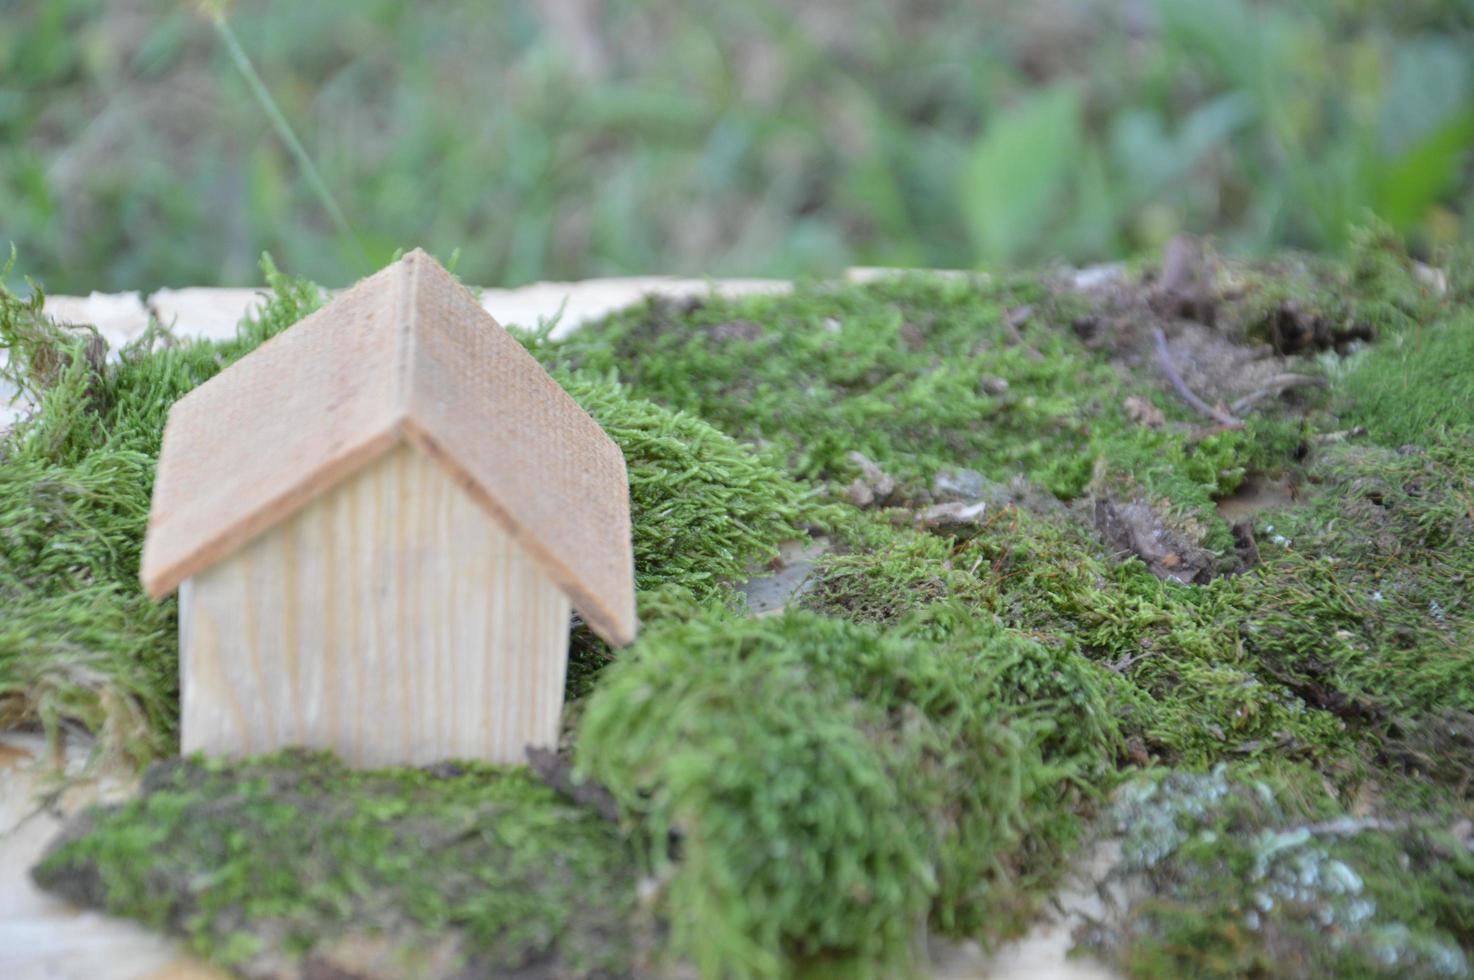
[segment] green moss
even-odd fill
[[[820,561],[817,582],[803,601],[820,611],[868,622],[891,623],[931,603],[950,597],[995,615],[1008,627],[1051,644],[1072,644],[1089,659],[1129,734],[1147,751],[1178,763],[1205,765],[1229,755],[1295,756],[1341,767],[1351,753],[1435,770],[1452,785],[1467,784],[1474,769],[1467,719],[1474,719],[1474,614],[1463,595],[1474,574],[1473,453],[1461,446],[1414,453],[1337,442],[1319,451],[1305,472],[1307,502],[1261,515],[1257,523],[1262,564],[1242,575],[1194,587],[1156,578],[1140,562],[1107,555],[1093,527],[1070,512],[1002,508],[974,535],[962,541],[872,521],[841,525],[841,551]]]
[[[1425,765],[1397,746],[1422,745],[1413,756],[1433,752],[1449,784],[1468,786],[1474,775],[1474,747],[1461,732],[1474,715],[1474,611],[1467,602],[1467,583],[1474,579],[1474,512],[1470,495],[1474,480],[1474,452],[1458,445],[1407,453],[1381,447],[1342,444],[1329,447],[1307,471],[1315,492],[1311,504],[1263,516],[1269,572],[1247,584],[1242,635],[1245,649],[1307,701],[1340,715],[1372,739],[1371,749],[1398,757],[1400,764]]]
[[[1375,221],[1356,230],[1352,237],[1350,260],[1348,264],[1345,299],[1352,304],[1352,313],[1361,322],[1368,324],[1380,338],[1416,327],[1435,318],[1444,306],[1439,297],[1426,281],[1418,276],[1416,267],[1400,237],[1386,224]]]
[[[1283,767],[1257,772],[1216,768],[1208,773],[1168,773],[1127,786],[1109,817],[1124,838],[1123,859],[1115,874],[1127,880],[1128,907],[1118,923],[1098,927],[1090,942],[1134,977],[1336,976],[1341,977],[1470,976],[1474,914],[1474,854],[1429,812],[1349,816],[1335,800],[1316,790],[1313,773]]]
[[[54,845],[34,874],[40,883],[84,902],[100,898],[109,911],[184,934],[198,953],[246,972],[259,972],[277,956],[314,961],[330,973],[335,960],[351,962],[353,944],[385,944],[399,976],[489,975],[537,964],[569,977],[628,973],[638,953],[634,862],[611,825],[561,799],[523,772],[504,772],[476,765],[442,765],[433,770],[348,771],[329,756],[291,752],[241,763],[184,760],[160,765],[147,774],[142,795],[120,806],[92,811],[83,830]]]
[[[672,922],[674,944],[708,976],[781,976],[822,962],[849,975],[891,976],[917,969],[914,925],[928,917],[944,931],[998,935],[1020,927],[1038,876],[1049,878],[1080,828],[1074,812],[1105,765],[1114,733],[1099,696],[1070,664],[1044,649],[977,624],[953,609],[969,629],[934,619],[886,634],[797,611],[762,621],[722,618],[656,626],[607,671],[587,706],[578,739],[580,766],[608,787],[637,823],[656,874],[667,881],[663,907]],[[921,635],[940,632],[953,642],[929,643]]]
[[[835,550],[819,558],[810,586],[800,601],[805,607],[856,622],[889,626],[907,615],[944,600],[958,599],[972,605],[983,597],[974,577],[951,560],[956,544],[949,538],[904,526],[898,527],[883,518],[852,511],[835,525]]]
[[[1419,325],[1390,337],[1354,360],[1340,388],[1345,407],[1341,413],[1347,424],[1365,426],[1371,438],[1385,445],[1429,446],[1467,440],[1474,431],[1474,316],[1463,314]]]
[[[1020,476],[1064,500],[1123,485],[1163,503],[1201,538],[1201,545],[1233,564],[1231,533],[1213,503],[1234,491],[1249,470],[1276,470],[1292,465],[1303,434],[1297,422],[1272,413],[1252,418],[1243,430],[1202,431],[1199,417],[1168,391],[1147,350],[1112,362],[1114,351],[1093,349],[1077,338],[1077,325],[1090,322],[1086,299],[1044,276],[991,279],[900,276],[860,286],[809,284],[788,295],[695,301],[682,305],[655,298],[556,342],[533,347],[546,362],[617,375],[639,396],[699,416],[734,436],[760,445],[799,479],[845,484],[858,474],[850,454],[858,451],[899,482],[898,501],[925,501],[937,473],[963,467],[1001,484]],[[1128,398],[1161,414],[1166,423],[1146,426],[1132,419]],[[1134,335],[1146,333],[1137,320],[1152,313],[1145,307],[1124,314]]]
[[[1250,612],[1244,599],[1248,578],[1220,579],[1205,587],[1158,580],[1136,559],[1123,562],[1106,555],[1093,528],[1063,510],[1047,516],[1011,508],[998,513],[978,535],[960,543],[913,531],[872,528],[863,548],[822,560],[817,583],[805,601],[821,610],[864,620],[890,622],[948,596],[995,615],[1008,628],[1051,645],[1078,651],[1098,690],[1106,692],[1125,733],[1140,741],[1142,749],[1182,762],[1206,763],[1228,752],[1325,754],[1345,746],[1343,721],[1327,712],[1310,709],[1282,684],[1266,674],[1239,641],[1239,626]]]
[[[813,494],[759,455],[698,418],[633,397],[616,382],[583,375],[561,375],[559,381],[624,451],[629,478],[637,585],[642,591],[677,585],[700,600],[715,595],[722,586],[740,580],[776,556],[778,543],[801,535],[801,521],[822,518],[822,511],[809,499]]]
[[[1079,299],[1026,278],[999,280],[908,276],[861,286],[809,285],[790,295],[708,300],[684,307],[654,299],[577,333],[543,356],[600,372],[616,372],[639,395],[700,416],[737,437],[770,443],[784,454],[795,476],[845,480],[854,474],[846,455],[858,450],[905,483],[922,485],[944,467],[969,467],[998,480],[1020,472],[1063,497],[1081,493],[1099,457],[1111,455],[1133,429],[1148,457],[1184,439],[1178,434],[1131,426],[1124,414],[1120,381],[1104,360],[1090,355],[1066,328],[1082,308]],[[1163,399],[1166,410],[1180,416],[1180,408]]]

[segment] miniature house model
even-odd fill
[[[520,763],[528,746],[553,747],[559,737],[571,609],[615,646],[630,643],[636,630],[627,478],[622,453],[601,429],[440,265],[419,250],[353,287],[189,394],[173,407],[165,430],[142,565],[144,586],[154,598],[179,590],[183,750],[221,754],[259,753],[292,744],[331,749],[358,765],[418,764],[451,756]]]

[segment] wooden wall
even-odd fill
[[[180,591],[180,618],[183,751],[250,755],[293,744],[332,749],[354,765],[421,764],[453,756],[519,764],[528,745],[551,747],[557,742],[565,677],[570,603],[513,541],[431,462],[411,447],[401,445],[215,566],[185,582]]]

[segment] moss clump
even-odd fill
[[[1019,476],[1066,501],[1126,482],[1198,527],[1205,547],[1232,560],[1232,539],[1212,502],[1234,491],[1248,470],[1289,466],[1299,441],[1298,426],[1277,417],[1252,418],[1243,430],[1205,432],[1190,408],[1170,392],[1153,358],[1143,320],[1155,316],[1148,305],[1102,297],[1131,343],[1118,350],[1100,348],[1100,328],[1086,298],[1046,275],[995,279],[900,276],[860,286],[827,284],[800,286],[790,295],[705,300],[680,305],[654,298],[559,341],[534,347],[545,362],[616,375],[638,396],[699,416],[736,437],[765,446],[796,478],[842,484],[856,477],[855,451],[874,462],[900,484],[892,502],[926,502],[937,474],[962,467],[1001,484]],[[1216,364],[1215,371],[1232,380],[1234,368]],[[1142,411],[1161,420],[1142,424]]]
[[[1474,769],[1463,718],[1474,716],[1474,659],[1466,655],[1474,639],[1474,615],[1462,597],[1474,574],[1474,520],[1467,505],[1474,454],[1454,449],[1420,453],[1340,444],[1327,447],[1306,470],[1313,501],[1259,517],[1262,564],[1242,575],[1195,587],[1158,579],[1136,560],[1122,562],[1105,551],[1091,526],[1067,512],[1044,515],[1007,507],[964,542],[872,521],[846,539],[850,550],[821,560],[816,584],[803,601],[820,610],[865,621],[893,622],[915,608],[950,597],[994,614],[1007,626],[1048,643],[1070,642],[1087,656],[1103,690],[1110,691],[1126,734],[1138,738],[1143,749],[1177,763],[1209,764],[1227,753],[1341,760],[1355,743],[1372,756],[1411,744],[1419,766],[1459,759],[1465,783]]]
[[[149,770],[140,797],[116,807],[91,811],[84,824],[53,846],[35,872],[38,882],[72,898],[187,936],[195,950],[248,976],[348,975],[365,950],[392,976],[477,976],[537,967],[562,977],[628,974],[640,954],[633,855],[609,824],[559,798],[524,772],[446,764],[431,770],[349,771],[327,755],[291,752],[239,763],[179,760]]]
[[[1336,769],[1356,757],[1439,771],[1453,785],[1469,785],[1474,770],[1473,733],[1474,615],[1463,595],[1474,576],[1474,452],[1446,435],[1474,422],[1474,407],[1451,398],[1443,407],[1449,425],[1423,429],[1431,448],[1370,446],[1342,440],[1319,447],[1298,471],[1304,502],[1262,513],[1255,520],[1260,564],[1241,575],[1194,587],[1158,579],[1142,563],[1112,554],[1082,511],[999,508],[978,532],[963,539],[893,527],[882,521],[843,526],[844,550],[821,561],[816,585],[804,600],[819,610],[867,621],[890,622],[918,606],[951,596],[995,615],[1007,626],[1050,643],[1072,642],[1091,660],[1116,702],[1124,730],[1147,752],[1180,764],[1208,765],[1227,754],[1315,758]],[[1367,352],[1354,371],[1379,370],[1373,359],[1398,357],[1391,347]],[[1353,396],[1338,389],[1336,405],[1351,405]]]
[[[1289,355],[1331,350],[1346,354],[1367,342],[1383,340],[1438,318],[1447,308],[1446,300],[1422,277],[1397,235],[1384,225],[1372,224],[1355,232],[1347,262],[1296,254],[1280,255],[1258,266],[1232,270],[1218,315],[1219,327],[1244,339],[1269,343],[1277,353]]]
[[[1138,560],[1122,561],[1106,552],[1092,527],[1068,511],[1038,514],[1011,507],[1000,510],[977,535],[963,541],[875,524],[859,539],[864,545],[821,561],[816,584],[804,601],[823,612],[888,623],[925,604],[951,598],[992,615],[1016,633],[1077,653],[1095,688],[1105,692],[1137,756],[1152,753],[1182,763],[1208,763],[1226,753],[1326,755],[1346,748],[1345,723],[1329,712],[1311,709],[1264,669],[1238,638],[1241,625],[1256,614],[1245,592],[1264,570],[1198,587],[1158,579]]]
[[[704,975],[778,976],[822,962],[849,975],[892,976],[916,969],[915,925],[928,918],[947,932],[1000,934],[1016,929],[1032,903],[1030,886],[1057,870],[1061,850],[1080,830],[1073,811],[1106,763],[1114,733],[1099,696],[1070,662],[1034,644],[1001,635],[953,609],[954,622],[936,616],[887,634],[798,611],[767,620],[711,619],[653,627],[607,671],[589,702],[578,735],[579,765],[609,788],[637,822],[658,875],[668,879],[663,907],[672,921],[674,947],[694,959]],[[949,636],[950,642],[927,642],[928,633]]]
[[[643,591],[675,586],[702,600],[716,595],[722,586],[740,580],[776,556],[778,543],[801,535],[800,522],[823,517],[810,492],[759,455],[698,418],[635,398],[616,382],[583,375],[564,375],[558,380],[624,451],[629,478],[637,587]]]
[[[975,606],[983,596],[975,578],[951,559],[957,544],[949,537],[902,526],[869,515],[851,514],[835,527],[836,550],[818,559],[810,586],[800,601],[803,606],[818,612],[856,622],[891,627],[910,614],[939,602],[954,600]]]
[[[1287,769],[1258,774],[1219,767],[1207,773],[1173,772],[1127,785],[1108,818],[1124,839],[1123,859],[1114,874],[1127,880],[1128,905],[1119,924],[1097,930],[1088,940],[1132,976],[1468,977],[1474,952],[1474,852],[1433,813],[1349,816],[1335,800],[1316,790],[1313,773]]]

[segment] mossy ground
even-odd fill
[[[484,766],[448,765],[432,770],[349,771],[329,755],[288,752],[243,763],[176,761],[151,769],[142,796],[120,807],[90,815],[37,871],[37,881],[83,904],[95,904],[187,935],[195,947],[249,976],[275,976],[283,957],[304,956],[308,975],[349,976],[374,956],[375,945],[387,945],[409,973],[428,976],[487,976],[524,970],[533,975],[584,977],[627,974],[650,946],[635,930],[637,873],[633,852],[611,824],[561,798],[524,770],[500,771]]]
[[[533,333],[523,340],[622,445],[630,462],[643,639],[618,656],[576,632],[569,748],[582,773],[613,793],[635,865],[650,877],[665,950],[710,976],[897,975],[917,968],[924,929],[996,940],[1018,931],[1066,868],[1119,784],[1144,768],[1162,791],[1137,795],[1127,831],[1165,821],[1186,844],[1139,873],[1147,892],[1097,945],[1134,974],[1171,976],[1186,970],[1378,973],[1395,945],[1399,969],[1469,968],[1468,819],[1474,799],[1474,448],[1474,299],[1461,263],[1436,290],[1387,236],[1371,232],[1344,266],[1293,256],[1254,266],[1209,262],[1185,279],[1152,268],[1084,290],[1062,275],[895,278],[864,286],[809,284],[784,297],[643,303],[557,342]],[[37,418],[8,437],[1,456],[0,589],[11,602],[0,631],[0,700],[10,720],[88,727],[139,758],[169,750],[175,710],[171,609],[144,603],[133,574],[160,424],[171,400],[318,302],[314,288],[273,274],[276,299],[233,345],[146,343],[110,363],[11,296],[0,324],[21,380],[44,399]],[[1244,867],[1260,836],[1352,815],[1371,829],[1283,850],[1347,868],[1363,889],[1259,910]],[[774,555],[779,542],[823,530],[832,543],[796,608],[769,620],[747,617],[731,584]],[[101,881],[124,881],[132,854],[107,843],[148,827],[146,800],[63,847],[52,862],[95,864]],[[1258,800],[1257,778],[1276,803],[1216,817],[1166,804],[1176,787],[1227,780],[1215,800]],[[1287,487],[1283,502],[1232,528],[1216,506],[1249,478]],[[1169,343],[1166,366],[1241,427],[1202,418],[1173,392],[1152,329]],[[248,876],[207,886],[219,907],[247,908],[270,893]],[[191,934],[219,958],[237,941],[214,918]],[[114,909],[147,917],[155,914],[123,886],[107,888]],[[1392,915],[1388,897],[1415,888],[1419,910]],[[1375,900],[1375,912],[1343,922],[1353,898]],[[199,816],[213,797],[197,794],[176,804]],[[327,877],[352,877],[357,857],[343,857]],[[967,506],[963,521],[933,519],[953,502]],[[1310,925],[1329,913],[1347,939]],[[159,841],[162,860],[191,856]],[[382,901],[412,901],[396,884]]]

